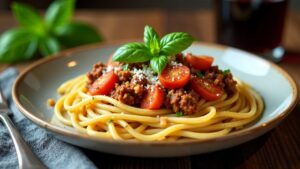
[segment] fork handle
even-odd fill
[[[32,151],[28,146],[26,142],[25,142],[16,128],[8,116],[7,113],[0,113],[0,118],[3,122],[7,128],[12,139],[16,150],[17,156],[19,163],[19,168],[22,169],[47,169],[47,168],[38,158]]]

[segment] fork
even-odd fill
[[[16,151],[20,169],[45,169],[47,168],[38,158],[32,151],[27,144],[23,139],[18,131],[8,116],[13,114],[12,113],[8,106],[7,102],[5,98],[1,89],[0,87],[0,118],[4,124],[6,126],[13,141]]]

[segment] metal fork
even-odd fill
[[[0,87],[0,118],[7,128],[12,139],[15,147],[18,159],[20,169],[47,169],[47,168],[38,158],[32,151],[27,144],[23,139],[18,131],[10,119],[8,115],[12,115],[12,113],[8,107],[8,105],[6,99],[5,99],[2,91]]]

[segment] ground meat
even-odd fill
[[[128,81],[125,82],[121,84],[116,84],[115,88],[116,89],[111,92],[111,97],[125,104],[133,106],[138,106],[138,108],[140,104],[142,99],[143,99],[145,94],[147,91],[143,85],[138,83],[131,83]]]
[[[87,81],[88,85],[90,85],[97,79],[102,75],[102,71],[106,68],[106,65],[101,62],[99,62],[93,65],[93,69],[89,72],[87,73],[88,83]]]
[[[109,96],[125,104],[132,106],[140,107],[142,101],[148,93],[147,87],[154,84],[152,81],[150,85],[151,79],[148,74],[144,74],[140,72],[142,70],[135,70],[138,69],[144,69],[144,65],[149,66],[149,63],[138,63],[130,64],[127,66],[122,63],[118,63],[116,68],[114,64],[114,70],[118,77],[118,83],[115,84],[115,88],[110,92]],[[160,108],[168,108],[173,110],[173,112],[182,112],[186,115],[192,114],[197,111],[197,105],[200,100],[198,94],[193,91],[188,84],[184,88],[176,89],[164,89],[165,95],[164,105]],[[204,79],[213,84],[220,87],[229,94],[236,92],[236,86],[237,82],[233,78],[231,72],[224,72],[217,67],[219,66],[212,66],[209,70],[203,71],[203,78],[201,74],[197,76],[195,75],[200,71],[194,69],[187,63],[185,58],[181,52],[171,61],[177,64],[182,64],[188,66],[191,70],[191,76],[192,78],[200,76]],[[103,63],[99,62],[93,66],[93,69],[87,73],[88,82],[87,85],[88,87],[97,79],[108,69],[113,67],[106,67]],[[147,78],[150,79],[148,82]],[[126,68],[122,67],[126,66]]]
[[[232,75],[230,72],[224,73],[223,71],[219,70],[218,66],[212,66],[210,69],[205,71],[204,75],[204,79],[211,83],[212,83],[217,86],[218,86],[223,89],[229,94],[231,94],[235,92],[236,90],[236,86],[237,82],[234,80]]]
[[[119,78],[119,82],[120,84],[124,82],[129,81],[131,80],[132,76],[131,72],[128,70],[121,70],[117,72],[118,78]]]
[[[149,63],[132,63],[128,65],[128,69],[133,70],[134,68],[138,69],[142,69],[143,67],[143,65],[147,65],[148,67]]]
[[[178,112],[181,111],[185,114],[187,115],[195,113],[197,109],[197,104],[199,101],[199,97],[193,90],[187,91],[186,91],[183,89],[171,89],[173,90],[169,90],[166,96],[165,102],[165,106],[168,108],[171,108],[174,112]]]
[[[138,76],[133,76],[132,81],[131,79],[131,83],[136,84],[141,84],[145,86],[147,86],[149,84],[147,79],[145,75],[146,74],[141,74]]]

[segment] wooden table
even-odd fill
[[[173,158],[137,158],[113,155],[84,150],[89,157],[95,162],[99,168],[105,169],[110,168],[115,169],[140,168],[144,169],[149,168],[174,169],[178,168],[182,169],[199,168],[214,168],[218,169],[223,168],[260,169],[273,168],[288,169],[300,169],[300,105],[298,104],[292,113],[277,127],[270,132],[254,140],[232,148],[212,153],[187,157]],[[77,11],[75,19],[91,23],[101,31],[106,41],[112,41],[112,40],[141,38],[143,34],[143,28],[145,24],[152,25],[161,34],[173,31],[185,31],[190,33],[194,36],[203,41],[214,42],[214,26],[212,11],[177,11],[153,10],[148,10],[123,10],[115,11],[111,10],[103,11]],[[295,53],[288,57],[290,58],[278,64],[292,75],[299,84],[300,80],[300,12],[289,12],[286,24],[283,43],[289,53]],[[9,28],[16,25],[11,14],[2,12],[0,15],[0,33]],[[31,63],[23,63],[14,65],[21,70]],[[0,71],[12,65],[0,64]]]

